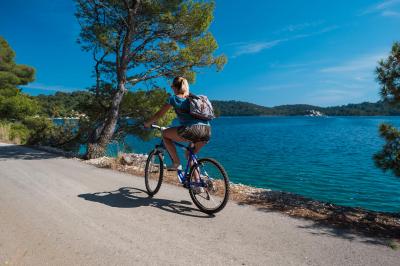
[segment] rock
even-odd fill
[[[103,156],[105,157],[101,157],[89,160],[83,161],[88,164],[94,165],[101,168],[110,168],[112,164],[113,160],[112,158],[107,157]]]
[[[121,163],[125,165],[132,165],[134,161],[134,160],[130,154],[122,154],[121,159]]]
[[[139,166],[139,167],[145,164],[147,159],[147,155],[143,154],[127,153],[125,153],[120,155],[120,160],[121,164],[126,165],[132,165]]]

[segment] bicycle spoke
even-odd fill
[[[204,212],[209,213],[213,213],[218,211],[222,209],[225,205],[228,199],[229,191],[229,182],[226,173],[220,165],[219,163],[212,159],[205,158],[199,160],[199,164],[194,167],[191,172],[190,177],[191,180],[195,185],[199,180],[202,185],[205,191],[198,191],[200,190],[198,186],[194,186],[190,191],[190,194],[193,200],[197,207]]]
[[[215,203],[216,203],[212,196],[211,197],[208,193],[209,201],[210,199]]]

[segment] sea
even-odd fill
[[[231,182],[244,184],[257,187],[294,193],[318,200],[345,206],[360,207],[371,210],[387,212],[400,212],[400,177],[396,177],[390,172],[384,172],[376,167],[372,156],[379,151],[384,143],[378,132],[379,125],[384,122],[400,127],[400,117],[309,117],[297,116],[291,117],[247,116],[245,117],[220,117],[212,121],[212,139],[200,152],[200,157],[213,157],[222,163],[228,174]],[[137,153],[148,153],[160,139],[141,141],[137,137],[130,135],[125,138],[125,146]],[[121,145],[114,145],[109,146],[108,154],[113,156],[122,151]]]

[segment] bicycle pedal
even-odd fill
[[[205,189],[202,187],[196,187],[192,188],[192,189],[195,194],[200,194],[205,192]]]

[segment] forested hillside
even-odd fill
[[[361,116],[384,115],[400,115],[400,106],[393,106],[387,103],[381,101],[374,103],[365,102],[363,103],[329,107],[321,107],[310,105],[301,104],[289,105],[283,105],[272,107],[267,107],[258,105],[251,103],[239,101],[224,101],[214,100],[212,103],[218,116],[246,116],[269,115],[288,116],[301,115],[305,115],[309,114],[311,110],[319,111],[328,116]],[[51,117],[60,117],[74,116],[78,113],[82,112],[84,106],[90,101],[91,97],[90,93],[85,91],[77,91],[70,93],[57,92],[55,95],[40,95],[35,97],[42,105],[47,115]]]
[[[289,116],[298,115],[305,115],[309,114],[311,110],[319,111],[328,116],[363,116],[386,115],[400,115],[400,105],[394,106],[384,102],[380,101],[373,103],[366,102],[357,104],[351,104],[339,106],[327,107],[321,107],[310,105],[301,104],[289,105],[283,105],[272,107],[266,107],[250,103],[237,101],[211,101],[217,113],[222,116],[238,116],[261,115],[285,115]]]

